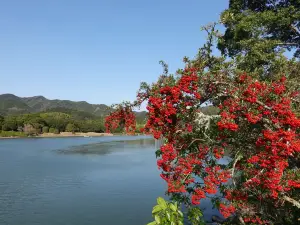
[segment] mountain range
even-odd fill
[[[34,113],[48,111],[61,111],[59,112],[68,111],[79,111],[83,112],[88,113],[95,116],[105,116],[111,111],[110,107],[104,104],[91,104],[85,101],[81,101],[59,100],[58,99],[52,100],[47,99],[43,96],[23,97],[19,97],[15,95],[11,94],[2,94],[0,97],[0,115],[6,116],[7,115],[16,115],[28,113]],[[145,115],[147,112],[136,112],[137,114],[141,114]]]
[[[102,117],[106,115],[111,112],[111,108],[104,104],[91,104],[85,101],[81,101],[59,100],[58,99],[52,100],[47,99],[43,96],[23,97],[19,97],[15,95],[11,94],[2,94],[0,97],[0,115],[4,116],[11,115],[17,115],[29,113],[48,112],[61,112],[71,114],[76,117],[81,118],[89,118]],[[200,109],[205,114],[213,115],[218,113],[218,108],[211,106],[205,106]],[[137,121],[139,122],[144,121],[147,115],[147,111],[142,111],[140,112],[135,112]]]

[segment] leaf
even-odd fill
[[[159,148],[158,150],[156,150],[155,154],[157,159],[159,157],[162,155],[162,152]]]
[[[147,224],[148,225],[157,225],[156,221],[154,221]]]
[[[177,207],[175,205],[171,203],[170,205],[169,205],[171,210],[175,212],[177,211]]]
[[[161,220],[159,216],[158,215],[154,215],[156,216],[154,217],[157,224],[160,224]]]
[[[163,208],[161,209],[166,209],[167,208],[167,204],[165,200],[163,198],[159,197],[157,200],[158,205],[159,205]]]
[[[178,212],[179,213],[182,218],[183,216],[183,214],[179,209]]]
[[[171,221],[171,217],[169,212],[166,212],[168,220]]]
[[[162,210],[162,207],[159,205],[157,205],[153,207],[152,214],[154,214]]]

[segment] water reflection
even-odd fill
[[[87,155],[85,154],[96,155],[105,155],[114,152],[129,150],[141,150],[141,148],[145,148],[154,147],[154,140],[152,139],[142,139],[138,140],[126,140],[110,142],[95,143],[77,146],[72,146],[68,148],[64,149],[54,150],[56,152],[60,154],[80,154]]]

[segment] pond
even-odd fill
[[[142,225],[152,221],[151,212],[158,196],[163,196],[167,186],[160,177],[156,164],[154,140],[150,137],[144,136],[112,136],[114,137],[72,138],[46,138],[24,139],[6,139],[0,140],[0,224],[15,225],[116,225]]]

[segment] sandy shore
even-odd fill
[[[97,133],[93,132],[83,133],[76,132],[78,133],[64,132],[59,133],[61,134],[47,133],[41,134],[37,136],[33,136],[34,138],[38,137],[43,138],[48,138],[65,137],[94,137],[109,136],[113,136],[113,134],[107,133]],[[26,137],[17,137],[13,136],[15,137],[0,137],[0,139],[18,138],[28,138]]]

